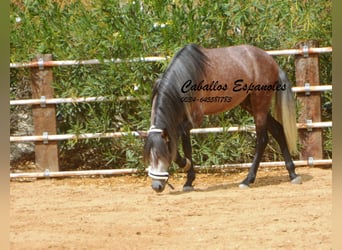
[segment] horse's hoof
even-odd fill
[[[184,192],[189,192],[194,191],[194,187],[192,186],[184,186],[183,189]]]
[[[301,176],[298,176],[293,179],[291,181],[292,184],[302,184],[302,180]]]
[[[242,183],[240,183],[239,186],[240,189],[248,189],[249,187],[249,185]]]

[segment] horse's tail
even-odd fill
[[[296,105],[293,93],[291,87],[291,83],[288,78],[285,72],[281,69],[279,69],[279,82],[281,89],[277,90],[276,95],[275,109],[276,113],[276,119],[281,122],[283,126],[288,148],[289,148],[290,153],[294,154],[297,153],[297,139],[296,114]]]

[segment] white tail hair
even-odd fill
[[[285,87],[285,90],[278,90],[276,94],[276,98],[275,107],[276,118],[283,126],[286,139],[287,145],[291,154],[297,154],[297,138],[298,134],[296,124],[296,105],[294,95],[291,88],[291,83],[288,78],[285,72],[281,69],[279,69],[279,84]]]

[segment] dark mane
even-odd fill
[[[187,106],[192,104],[180,100],[181,97],[190,96],[192,92],[184,93],[181,92],[181,88],[186,81],[190,80],[194,83],[200,82],[203,78],[205,74],[205,69],[208,59],[199,46],[192,44],[190,44],[181,49],[174,57],[163,75],[155,83],[152,94],[152,101],[156,95],[157,96],[154,113],[155,113],[155,120],[150,122],[158,128],[166,130],[170,138],[172,159],[174,159],[176,153],[177,141],[177,131],[179,124],[187,119]],[[148,140],[153,140],[154,137],[148,136],[146,146],[144,152],[144,156],[148,158],[150,149],[153,143]]]
[[[180,90],[183,83],[188,80],[192,80],[194,82],[202,81],[205,74],[205,67],[208,63],[208,59],[199,46],[194,44],[189,44],[183,48],[175,55],[164,73],[156,82],[153,88],[152,96],[152,100],[157,93],[161,93],[160,88],[166,89],[170,91],[175,91],[175,94],[183,94]]]

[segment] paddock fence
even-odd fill
[[[68,98],[54,98],[52,84],[53,80],[52,67],[61,67],[75,65],[84,65],[114,63],[148,63],[164,61],[170,59],[166,57],[151,57],[127,59],[112,59],[100,61],[96,59],[81,61],[74,60],[58,61],[53,61],[51,53],[37,56],[29,63],[11,63],[9,68],[30,68],[32,79],[32,99],[18,100],[10,100],[10,105],[32,105],[32,112],[35,135],[25,136],[10,136],[10,143],[27,142],[35,142],[35,163],[46,171],[34,173],[10,173],[10,178],[34,177],[35,178],[100,175],[116,175],[137,173],[137,169],[118,169],[75,171],[59,171],[58,141],[63,140],[106,138],[118,138],[124,136],[146,137],[148,131],[118,132],[108,133],[56,134],[56,105],[70,103],[74,104],[88,102],[106,102],[111,100],[105,96]],[[299,44],[293,49],[266,51],[273,56],[286,56],[291,55],[295,56],[296,85],[292,89],[297,95],[297,100],[301,105],[303,112],[300,112],[297,122],[297,126],[299,133],[299,139],[302,146],[298,161],[294,161],[295,165],[300,166],[331,165],[333,159],[323,159],[323,140],[322,129],[332,127],[332,121],[321,121],[321,91],[332,91],[332,84],[320,85],[319,76],[319,53],[332,53],[332,47],[318,47],[315,42],[309,41]],[[191,129],[191,134],[208,133],[217,133],[241,131],[255,132],[255,125],[224,128],[220,127]],[[208,167],[215,168],[248,168],[252,163],[240,163],[236,164],[213,165]],[[277,162],[261,162],[260,167],[285,166],[283,161]],[[118,101],[134,101],[137,97],[127,96],[118,97]],[[138,98],[148,99],[148,96],[142,96]],[[198,169],[204,166],[194,166]]]

